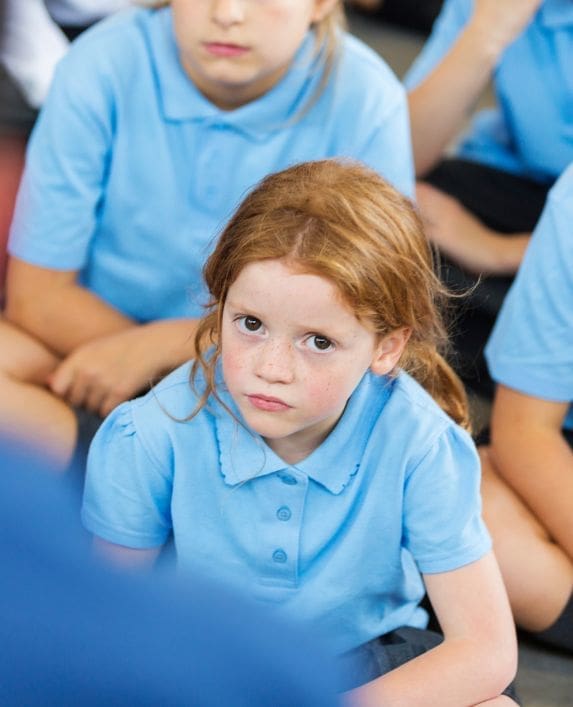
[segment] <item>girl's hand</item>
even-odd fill
[[[530,234],[523,233],[508,235],[498,233],[486,227],[454,198],[428,184],[421,182],[417,184],[416,196],[418,205],[428,238],[447,257],[469,272],[486,275],[510,275],[516,272],[520,264],[530,239]]]
[[[131,327],[121,332],[96,339],[77,348],[61,363],[50,378],[49,383],[52,392],[68,402],[71,406],[83,406],[104,417],[119,404],[139,394],[164,375],[192,356],[192,345],[193,323],[189,320],[173,320]]]
[[[50,379],[50,387],[53,392],[73,406],[84,406],[94,412],[104,416],[120,403],[134,396],[147,386],[157,371],[157,365],[152,353],[145,344],[146,339],[142,327],[135,327],[123,332],[100,338],[81,346],[71,353],[60,365]]]
[[[474,28],[495,45],[500,52],[522,33],[544,0],[474,0],[474,13],[468,26]]]

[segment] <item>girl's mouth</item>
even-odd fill
[[[281,412],[290,409],[291,406],[277,398],[254,394],[246,396],[250,403],[257,409],[269,412]]]
[[[248,47],[227,43],[209,42],[204,44],[204,46],[208,53],[214,56],[225,58],[232,58],[241,56],[245,54],[249,51]]]

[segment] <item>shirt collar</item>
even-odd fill
[[[149,20],[149,36],[154,66],[156,72],[163,112],[166,119],[176,121],[190,121],[232,126],[255,139],[264,138],[264,134],[281,128],[299,113],[318,86],[322,71],[313,70],[314,58],[314,34],[310,31],[298,51],[288,72],[276,86],[260,98],[232,111],[224,111],[213,104],[198,91],[185,72],[180,61],[173,31],[171,7],[152,11]]]
[[[387,377],[379,378],[368,372],[353,393],[339,422],[324,442],[308,457],[298,464],[290,466],[273,452],[259,436],[249,431],[243,424],[239,424],[240,415],[229,393],[220,386],[219,392],[222,400],[234,413],[236,420],[228,412],[217,406],[216,417],[216,428],[219,447],[221,470],[226,483],[232,485],[243,483],[277,472],[287,470],[302,473],[335,495],[340,494],[359,470],[372,429],[391,393],[393,381]]]
[[[570,0],[546,0],[541,9],[541,23],[544,27],[553,28],[558,28],[573,25],[573,2]]]

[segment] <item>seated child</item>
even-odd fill
[[[486,355],[492,376],[498,383],[493,409],[490,447],[482,449],[484,464],[483,492],[486,520],[491,531],[517,623],[535,634],[538,639],[573,653],[573,407],[573,167],[572,163],[553,188],[516,280],[505,302],[486,350]]]
[[[211,301],[196,333],[197,360],[175,371],[144,397],[117,407],[98,431],[90,451],[83,510],[84,525],[96,535],[96,547],[115,561],[137,566],[152,563],[171,534],[182,573],[200,567],[221,580],[246,587],[251,594],[321,628],[344,659],[349,688],[357,688],[354,698],[361,704],[426,704],[428,694],[441,706],[513,704],[502,692],[515,672],[516,648],[510,608],[480,513],[479,462],[470,436],[459,426],[467,424],[466,400],[460,382],[438,352],[445,334],[436,305],[445,293],[432,270],[429,246],[411,203],[371,170],[358,164],[328,160],[301,164],[266,178],[248,195],[229,222],[204,270]],[[420,605],[426,589],[445,637],[424,630],[428,617]]]
[[[461,299],[453,342],[460,358],[457,367],[464,380],[480,393],[490,396],[494,390],[483,356],[483,349],[505,295],[518,268],[531,233],[543,209],[548,190],[573,157],[571,65],[573,61],[573,3],[556,0],[447,0],[429,39],[404,81],[408,87],[416,172],[422,180],[416,194],[429,237],[439,249],[443,259],[441,273],[446,282],[456,288],[474,287],[469,299]],[[497,99],[496,109],[480,111],[450,158],[445,156],[446,148],[463,132],[481,94],[491,79]]]
[[[52,86],[32,135],[10,239],[4,320],[0,321],[0,432],[29,439],[49,450],[65,469],[75,450],[78,457],[105,414],[193,356],[192,333],[203,297],[201,271],[215,236],[243,195],[267,174],[304,160],[346,155],[367,162],[406,194],[413,195],[414,185],[405,91],[383,61],[363,44],[341,30],[341,0],[273,0],[237,2],[174,0],[152,8],[136,8],[108,19],[82,34],[59,64]]]

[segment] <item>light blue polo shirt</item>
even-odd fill
[[[200,272],[217,234],[249,189],[267,174],[306,160],[343,156],[365,161],[407,195],[413,195],[413,171],[405,91],[384,61],[354,37],[342,35],[341,58],[320,99],[298,122],[296,118],[314,93],[322,78],[314,63],[314,37],[309,33],[286,76],[264,96],[231,112],[218,109],[197,90],[180,65],[173,34],[171,8],[159,10],[139,9],[112,17],[82,35],[58,67],[53,86],[32,136],[9,244],[11,254],[38,266],[64,270],[80,270],[82,284],[136,321],[202,315],[206,297]]]
[[[215,401],[190,421],[177,423],[193,410],[196,400],[189,383],[189,365],[184,365],[143,398],[121,405],[104,421],[90,449],[82,518],[87,529],[108,541],[133,548],[148,548],[163,545],[172,530],[179,567],[191,574],[198,567],[222,581],[238,584],[252,595],[306,621],[314,622],[330,635],[337,650],[344,651],[403,625],[425,627],[427,616],[418,605],[425,592],[419,573],[446,572],[475,561],[490,549],[490,540],[480,517],[479,464],[471,438],[448,418],[416,381],[401,373],[395,381],[366,374],[350,399],[341,420],[322,445],[298,465],[287,465],[258,437],[239,424]],[[228,393],[221,391],[222,400],[240,417]]]
[[[493,79],[498,105],[497,109],[480,111],[457,150],[458,156],[543,182],[553,182],[573,160],[573,11],[572,0],[545,0],[527,28],[504,52],[495,71]],[[439,62],[449,50],[473,13],[474,0],[446,0],[428,41],[406,76],[405,83],[410,88],[418,84]]]
[[[573,163],[560,178],[549,194],[547,202],[515,281],[505,300],[485,352],[491,376],[497,382],[528,395],[556,402],[573,402]],[[565,427],[573,428],[573,406],[565,419]]]

